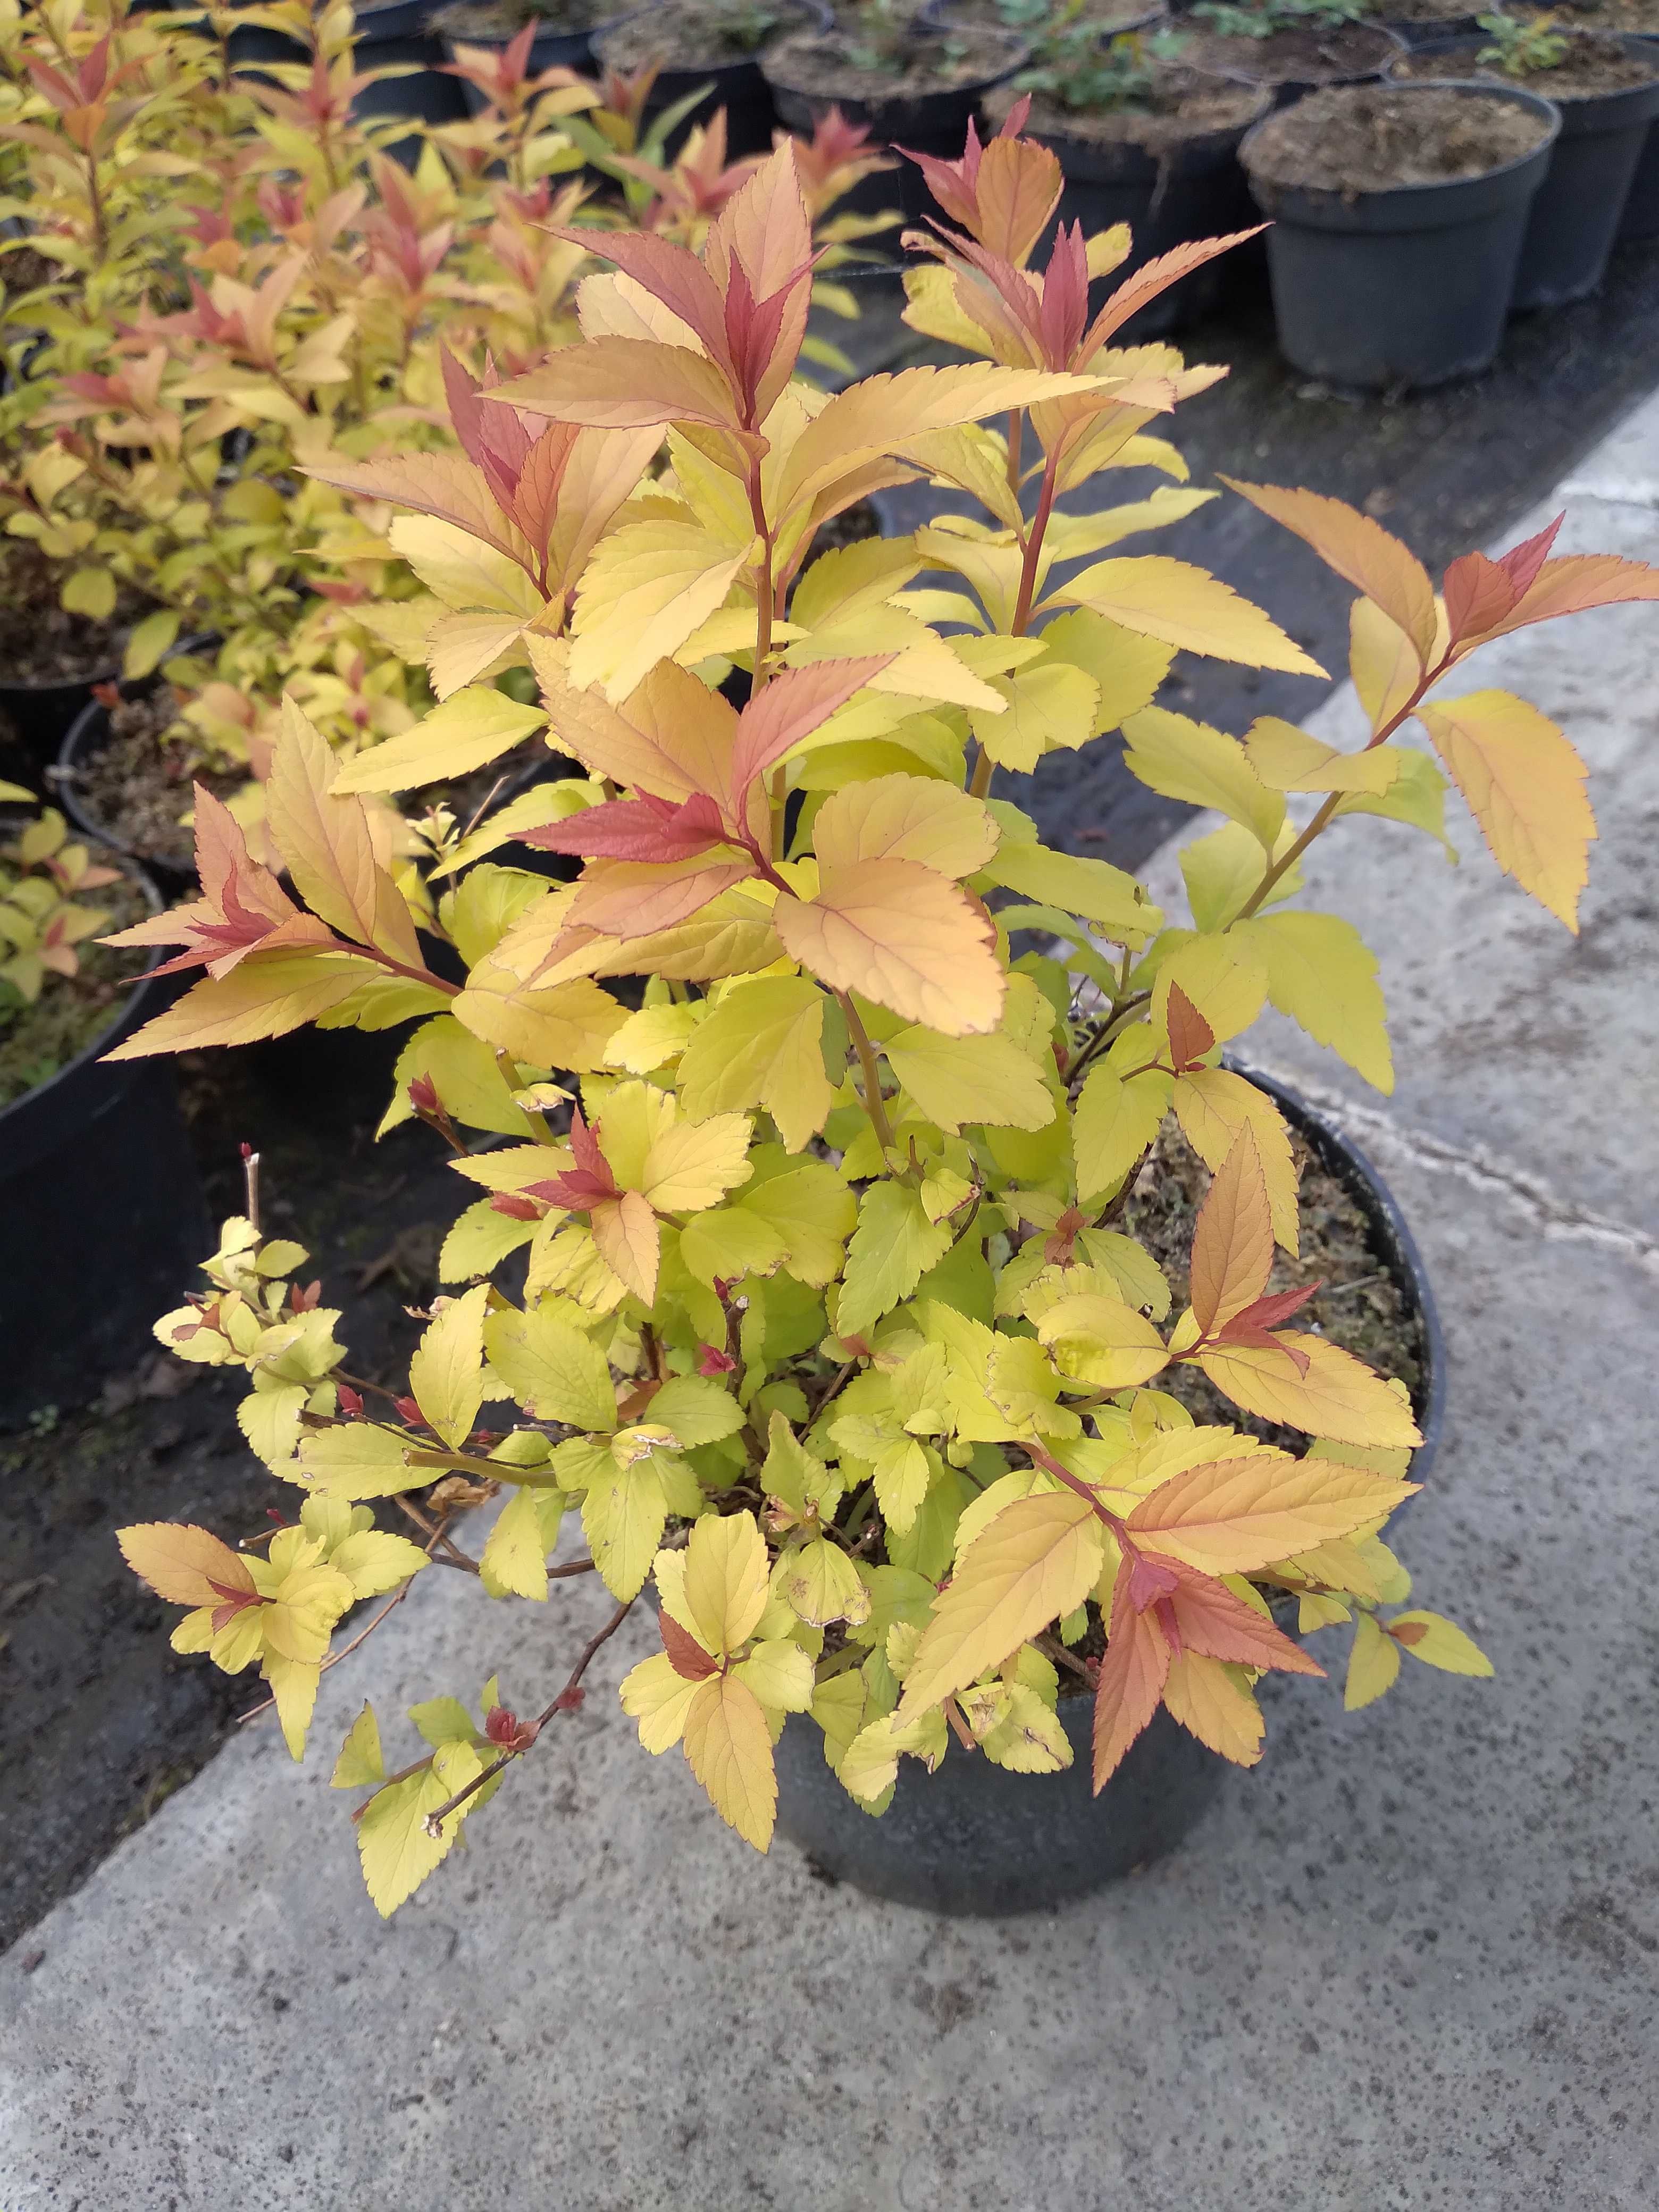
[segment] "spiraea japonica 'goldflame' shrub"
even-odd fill
[[[367,1707],[339,1754],[371,1895],[392,1911],[580,1686],[606,1637],[653,1583],[663,1646],[621,1684],[647,1749],[682,1747],[722,1817],[763,1850],[775,1826],[774,1740],[791,1714],[872,1815],[885,1808],[901,1759],[981,1758],[1037,1773],[1068,1764],[1060,1686],[1092,1693],[1097,1788],[1158,1707],[1242,1765],[1261,1756],[1261,1673],[1323,1671],[1273,1616],[1293,1603],[1304,1630],[1352,1623],[1349,1704],[1381,1694],[1406,1653],[1455,1673],[1491,1669],[1449,1620],[1398,1607],[1409,1582],[1380,1532],[1405,1498],[1418,1430],[1406,1390],[1304,1326],[1268,1273],[1299,1237],[1292,1146],[1276,1107],[1221,1058],[1269,1000],[1385,1091],[1393,1079],[1375,961],[1348,922],[1297,904],[1300,856],[1340,818],[1373,815],[1439,836],[1447,778],[1464,793],[1501,867],[1571,927],[1593,829],[1581,764],[1560,731],[1504,690],[1442,694],[1475,647],[1530,622],[1659,589],[1638,563],[1551,556],[1551,534],[1431,578],[1375,521],[1311,492],[1237,484],[1355,586],[1351,667],[1372,735],[1352,754],[1270,717],[1236,738],[1152,703],[1176,653],[1320,672],[1267,617],[1194,566],[1119,547],[1206,501],[1158,425],[1218,373],[1115,337],[1133,310],[1231,240],[1186,247],[1131,276],[1091,320],[1088,284],[1122,261],[1127,237],[1062,230],[1041,274],[1025,265],[1056,204],[1059,170],[1014,123],[1005,135],[928,173],[952,226],[912,240],[908,319],[975,358],[868,379],[829,398],[794,379],[813,260],[805,201],[787,147],[725,206],[700,248],[619,233],[578,297],[584,340],[505,383],[452,382],[464,457],[355,463],[347,489],[422,512],[456,580],[441,621],[455,684],[430,720],[343,769],[290,706],[267,790],[279,880],[204,794],[200,900],[127,939],[179,942],[207,975],[121,1051],[147,1053],[272,1036],[307,1020],[411,1028],[386,1126],[416,1114],[449,1142],[463,1195],[407,1387],[365,1395],[292,1248],[233,1221],[203,1295],[157,1326],[180,1356],[246,1370],[244,1433],[304,1504],[262,1556],[188,1528],[124,1531],[134,1568],[187,1613],[174,1640],[233,1669],[258,1666],[299,1757],[332,1627],[356,1597],[401,1591],[440,1553],[476,1570],[483,1600],[544,1600],[555,1578],[597,1571],[617,1607],[537,1720],[439,1695],[412,1714],[429,1751],[390,1776]],[[1171,927],[1128,874],[1045,848],[994,776],[1120,729],[1142,781],[1225,817],[1183,854],[1194,926]],[[516,835],[582,863],[570,884],[506,865],[504,836],[412,861],[383,796],[480,766],[523,739],[526,715],[586,773],[541,788]],[[1114,1224],[1169,1115],[1213,1176],[1194,1237],[1186,1310],[1148,1251]],[[980,510],[811,557],[818,526],[869,492],[925,475]],[[1192,1414],[1164,1384],[1194,1368],[1241,1412],[1306,1436],[1299,1455]],[[457,1514],[498,1492],[504,1501],[475,1560],[456,1544]],[[1056,501],[1127,470],[1138,495],[1074,514]],[[541,704],[506,715],[495,673],[533,669]],[[428,968],[421,932],[457,949],[464,984]],[[717,688],[732,668],[753,677],[741,710]],[[595,500],[606,521],[572,560]],[[647,978],[633,1011],[608,985]],[[1398,742],[1414,717],[1434,753]]]

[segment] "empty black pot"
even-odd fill
[[[1279,347],[1294,368],[1338,385],[1370,389],[1429,387],[1486,368],[1500,344],[1531,206],[1547,169],[1560,120],[1552,103],[1516,89],[1465,83],[1434,88],[1468,98],[1498,99],[1523,106],[1547,127],[1536,147],[1501,167],[1473,178],[1353,193],[1277,184],[1260,173],[1260,143],[1275,118],[1256,125],[1243,142],[1241,156],[1254,198],[1275,226],[1268,234],[1269,264]],[[1318,96],[1336,101],[1356,96],[1340,88]]]
[[[791,129],[809,135],[831,106],[838,106],[848,121],[869,126],[873,142],[955,161],[962,157],[969,124],[986,94],[1022,69],[1030,59],[1030,47],[1011,31],[997,37],[1002,55],[994,68],[974,78],[921,94],[873,99],[853,98],[816,88],[809,63],[812,41],[811,33],[782,40],[767,52],[763,63],[775,100],[779,118]],[[905,161],[897,178],[886,178],[908,222],[915,222],[941,214],[916,163]]]
[[[1247,229],[1259,220],[1237,156],[1245,132],[1273,108],[1273,95],[1267,90],[1239,88],[1254,106],[1234,125],[1200,133],[1156,152],[1134,143],[1070,137],[1038,125],[1027,132],[1050,148],[1060,162],[1066,180],[1055,222],[1066,226],[1080,221],[1086,237],[1121,222],[1130,225],[1133,247],[1125,264],[1091,288],[1096,305],[1144,264],[1185,242]],[[1133,344],[1186,327],[1211,308],[1226,274],[1225,256],[1184,277],[1130,319],[1121,342]],[[1041,266],[1048,249],[1041,246],[1033,259]]]
[[[94,684],[116,680],[119,670],[112,668],[86,677],[59,682],[28,683],[0,683],[0,708],[16,733],[17,740],[39,773],[56,760],[69,729],[90,702]]]
[[[1565,93],[1549,94],[1560,116],[1560,129],[1545,179],[1534,202],[1523,243],[1512,303],[1516,310],[1558,307],[1588,295],[1601,283],[1654,118],[1659,115],[1659,48],[1653,41],[1628,38],[1608,41],[1654,68],[1650,82],[1616,91],[1571,98]],[[1470,40],[1443,40],[1418,46],[1409,65],[1417,82],[1425,59],[1443,58],[1449,75],[1475,76],[1480,47]]]
[[[672,161],[691,129],[708,122],[718,108],[726,110],[727,154],[731,160],[769,151],[782,112],[775,102],[775,88],[763,70],[764,49],[737,60],[686,66],[677,63],[659,68],[645,109],[647,125],[699,92],[704,93],[669,134],[665,157]],[[593,35],[595,60],[603,67],[636,68],[649,56],[648,22],[634,17],[626,23],[627,46],[617,51],[617,25]],[[809,32],[826,29],[833,20],[832,10],[820,0],[797,0],[786,12]],[[672,19],[674,0],[665,0],[644,14],[650,20]]]
[[[816,1723],[791,1718],[776,1746],[778,1827],[825,1873],[883,1898],[930,1911],[985,1917],[1050,1908],[1101,1887],[1169,1852],[1190,1831],[1218,1794],[1226,1766],[1161,1709],[1097,1798],[1091,1795],[1092,1699],[1063,1696],[1057,1709],[1073,1754],[1072,1766],[1057,1776],[1013,1775],[951,1744],[940,1767],[930,1777],[916,1760],[901,1757],[894,1801],[878,1819],[865,1813],[830,1771]],[[1357,1147],[1288,1087],[1250,1067],[1238,1070],[1271,1097],[1323,1167],[1352,1194],[1366,1219],[1375,1255],[1403,1289],[1419,1316],[1422,1365],[1413,1401],[1424,1442],[1412,1459],[1412,1479],[1426,1481],[1443,1430],[1446,1366],[1443,1340],[1423,1261],[1387,1186]]]
[[[178,1107],[173,1065],[165,1059],[106,1065],[101,1056],[166,1006],[175,990],[173,979],[149,974],[168,954],[157,948],[113,1023],[55,1077],[0,1110],[0,1217],[14,1264],[0,1273],[0,1428],[19,1425],[43,1407],[82,1405],[96,1394],[104,1376],[137,1358],[149,1343],[150,1323],[190,1287],[196,1267],[211,1245],[207,1213]],[[155,886],[135,869],[154,911],[163,903]]]

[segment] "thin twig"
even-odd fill
[[[559,1711],[574,1711],[579,1702],[573,1695],[580,1687],[584,1673],[600,1648],[617,1631],[637,1600],[623,1601],[607,1623],[586,1644],[565,1685],[533,1723],[534,1740]],[[505,1752],[459,1790],[426,1816],[424,1826],[428,1837],[441,1840],[442,1821],[505,1769],[522,1752]]]

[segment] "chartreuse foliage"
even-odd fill
[[[234,821],[202,802],[202,897],[128,939],[180,941],[207,975],[121,1050],[127,1055],[274,1035],[305,1021],[411,1027],[387,1123],[416,1114],[448,1139],[465,1195],[406,1390],[364,1403],[320,1307],[283,1286],[300,1255],[233,1223],[205,1297],[159,1325],[164,1343],[249,1370],[248,1439],[307,1504],[257,1565],[187,1532],[128,1535],[136,1565],[192,1613],[181,1635],[229,1665],[261,1661],[296,1743],[329,1625],[361,1584],[430,1555],[475,1568],[488,1597],[544,1601],[551,1578],[596,1571],[617,1604],[538,1720],[438,1698],[414,1712],[430,1753],[387,1781],[372,1713],[352,1728],[334,1780],[377,1789],[357,1825],[370,1892],[389,1911],[433,1865],[502,1768],[578,1698],[588,1660],[649,1586],[661,1638],[621,1690],[647,1750],[679,1746],[724,1819],[763,1849],[775,1825],[774,1739],[789,1715],[822,1730],[827,1760],[860,1804],[882,1811],[903,1755],[1049,1771],[1070,1763],[1060,1689],[1092,1692],[1097,1788],[1159,1705],[1228,1759],[1261,1755],[1261,1673],[1322,1671],[1286,1626],[1352,1623],[1351,1705],[1379,1694],[1403,1653],[1452,1672],[1490,1672],[1474,1644],[1436,1613],[1395,1613],[1409,1581],[1379,1532],[1406,1497],[1418,1429],[1405,1390],[1305,1327],[1271,1270],[1298,1243],[1297,1175],[1284,1121],[1221,1055],[1270,1001],[1385,1091],[1392,1071],[1375,960],[1346,921],[1294,906],[1300,854],[1340,816],[1382,815],[1440,837],[1446,776],[1459,785],[1502,866],[1571,927],[1592,823],[1566,738],[1505,692],[1440,693],[1480,642],[1572,607],[1659,594],[1659,578],[1624,561],[1550,557],[1549,536],[1431,580],[1374,521],[1310,492],[1239,485],[1355,586],[1352,669],[1373,734],[1351,755],[1273,718],[1235,738],[1153,703],[1177,651],[1293,671],[1313,664],[1266,616],[1185,561],[1120,549],[1205,500],[1156,424],[1214,374],[1114,337],[1133,309],[1225,242],[1186,248],[1131,277],[1090,320],[1088,287],[1128,246],[1062,229],[1045,271],[1025,267],[1060,192],[1057,167],[1014,130],[929,173],[954,222],[909,276],[911,320],[976,357],[817,392],[795,379],[813,255],[794,156],[785,148],[726,204],[700,246],[618,234],[579,297],[584,341],[490,388],[451,382],[463,459],[333,468],[332,482],[411,514],[398,539],[428,575],[437,710],[344,774],[291,707],[270,779],[270,826],[285,881],[249,858]],[[1133,773],[1224,818],[1184,853],[1193,926],[1176,927],[1117,869],[1047,849],[992,776],[1121,728]],[[410,789],[519,744],[528,718],[583,772],[538,790],[515,837],[582,864],[555,884],[468,840],[423,871],[399,855],[362,793]],[[1170,1115],[1212,1171],[1180,1311],[1160,1267],[1114,1221]],[[963,495],[963,512],[918,534],[812,556],[818,526],[869,491],[924,474]],[[1184,1369],[1305,1449],[1190,1415],[1176,1389]],[[495,1491],[505,1500],[477,1561],[455,1552],[447,1516]],[[1058,498],[1133,469],[1170,482],[1093,510]],[[381,1500],[427,1540],[357,1564]],[[504,655],[534,669],[539,704],[511,711],[490,675]],[[464,981],[428,964],[430,938],[455,948]],[[1438,758],[1401,741],[1414,715]]]

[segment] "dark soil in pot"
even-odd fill
[[[888,69],[869,66],[860,32],[844,26],[781,41],[765,56],[764,70],[775,94],[780,118],[793,130],[807,134],[834,104],[849,120],[868,125],[876,141],[947,159],[961,159],[968,123],[984,94],[1024,67],[1030,52],[1022,38],[1003,29],[970,27],[939,29],[919,18]],[[906,161],[892,183],[905,216],[913,222],[940,213],[916,164]]]
[[[228,800],[249,780],[242,767],[219,769],[199,761],[187,739],[169,744],[163,740],[178,719],[178,698],[172,687],[161,683],[117,699],[112,707],[94,700],[70,732],[53,781],[66,809],[79,827],[155,867],[166,887],[181,888],[194,881],[194,831],[179,818],[191,810],[192,784],[199,780],[216,797]]]
[[[1370,12],[1371,20],[1395,32],[1413,46],[1427,37],[1473,34],[1477,31],[1477,15],[1485,10],[1469,6],[1468,0],[1379,0]]]
[[[1285,101],[1309,90],[1338,84],[1357,82],[1379,76],[1404,45],[1394,33],[1375,23],[1348,23],[1328,27],[1307,26],[1276,31],[1261,39],[1201,31],[1189,39],[1182,57],[1192,67],[1238,81],[1269,87]]]
[[[87,702],[94,683],[112,678],[119,670],[130,629],[152,605],[141,592],[120,586],[113,612],[101,620],[65,611],[60,604],[63,573],[17,540],[0,555],[0,702],[28,750],[43,765],[52,760],[70,723]]]
[[[207,1218],[179,1117],[173,1066],[144,1061],[107,1066],[100,1055],[163,1008],[173,993],[172,980],[149,974],[166,956],[88,945],[80,950],[85,981],[68,983],[70,1006],[46,1008],[46,999],[9,1024],[0,1013],[0,1205],[8,1249],[27,1260],[0,1278],[0,1428],[19,1425],[40,1407],[89,1398],[109,1368],[143,1350],[154,1316],[188,1285],[191,1269],[206,1249]],[[136,872],[124,883],[87,896],[112,913],[112,927],[160,908],[157,891]],[[9,1095],[18,1079],[50,1070],[19,1095]]]
[[[1267,243],[1280,350],[1297,368],[1340,386],[1406,389],[1433,385],[1486,368],[1500,344],[1532,201],[1543,179],[1559,124],[1556,110],[1534,94],[1480,85],[1386,85],[1327,89],[1270,118],[1249,134],[1240,153],[1256,203],[1275,222]]]
[[[746,5],[740,0],[659,0],[659,3],[617,23],[593,38],[594,55],[602,67],[631,72],[655,61],[659,68],[646,111],[647,122],[707,84],[711,91],[670,136],[670,158],[691,127],[707,121],[717,107],[726,110],[728,157],[769,152],[779,115],[762,64],[762,54],[786,36],[828,27],[830,11],[817,0]]]
[[[1553,307],[1585,296],[1600,285],[1659,103],[1659,43],[1585,33],[1573,35],[1559,63],[1512,77],[1481,58],[1480,41],[1426,44],[1395,64],[1395,77],[1457,76],[1513,85],[1553,100],[1561,112],[1561,128],[1545,180],[1534,202],[1521,257],[1513,302],[1516,308]]]
[[[824,522],[814,535],[808,557],[812,560],[823,554],[883,535],[881,520],[873,504],[869,500],[860,500]]]
[[[1048,92],[1034,94],[1026,134],[1052,148],[1066,179],[1055,221],[1082,223],[1086,236],[1127,221],[1134,243],[1127,261],[1091,288],[1096,304],[1143,264],[1188,240],[1224,234],[1254,225],[1258,218],[1237,156],[1244,132],[1272,107],[1271,93],[1197,74],[1178,63],[1155,62],[1152,91],[1131,104],[1102,111],[1074,110]],[[1124,342],[1133,343],[1172,331],[1199,319],[1212,306],[1227,276],[1226,257],[1182,280],[1130,320]],[[1017,86],[1000,89],[987,104],[988,118],[999,122],[1018,92]]]

